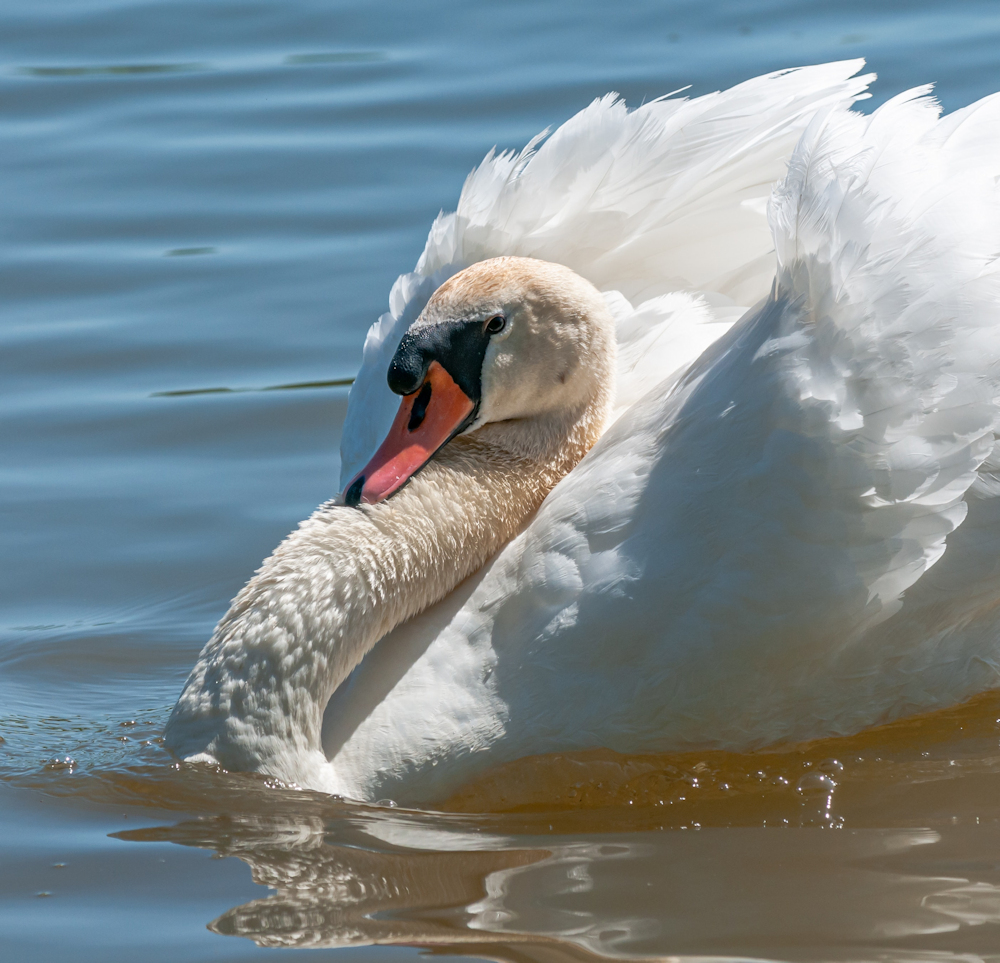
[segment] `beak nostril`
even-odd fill
[[[408,431],[412,432],[418,428],[423,423],[432,392],[432,387],[430,381],[425,382],[413,404],[408,425]]]
[[[476,403],[439,362],[434,359],[414,386],[401,400],[391,427],[378,449],[363,470],[348,487],[343,500],[349,505],[359,498],[364,503],[374,505],[389,497],[403,486],[426,465],[439,449],[471,424],[476,410]],[[433,412],[429,407],[433,395]]]
[[[357,507],[360,501],[365,481],[365,475],[359,475],[344,493],[344,503],[349,507]]]

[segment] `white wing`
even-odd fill
[[[390,295],[390,310],[371,327],[366,340],[362,366],[352,390],[341,444],[342,484],[362,468],[382,439],[399,404],[384,382],[389,362],[403,334],[438,285],[462,267],[501,254],[529,256],[566,264],[604,291],[614,290],[634,304],[676,291],[707,295],[719,321],[734,321],[731,305],[749,305],[765,295],[774,272],[773,247],[764,212],[771,185],[784,174],[789,153],[814,112],[835,105],[845,106],[862,96],[873,75],[852,77],[864,63],[857,60],[773,73],[697,99],[660,99],[629,112],[615,94],[601,98],[566,122],[540,145],[544,132],[518,154],[491,152],[465,182],[456,212],[437,217],[415,271],[398,279]],[[709,329],[715,338],[726,329],[717,323],[689,340],[692,353],[673,361],[684,367],[699,353]],[[706,323],[700,307],[691,317],[694,325]],[[686,341],[675,332],[667,341],[675,348]],[[680,315],[672,308],[667,318],[676,330]],[[644,319],[651,324],[655,313],[647,308]]]
[[[816,118],[804,135],[770,207],[779,267],[772,296],[708,349],[690,369],[633,405],[550,495],[527,530],[504,550],[444,629],[438,625],[391,690],[344,742],[334,765],[362,759],[389,795],[405,779],[405,793],[432,798],[475,771],[478,748],[491,764],[516,755],[599,746],[636,751],[712,745],[736,749],[851,730],[896,715],[955,701],[1000,682],[1000,508],[996,438],[1000,377],[1000,96],[943,119],[922,90],[888,102],[869,118],[835,110]]]

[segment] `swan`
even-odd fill
[[[898,95],[866,117],[849,109],[872,81],[855,61],[777,72],[701,98],[663,98],[631,112],[614,96],[603,98],[519,154],[490,154],[466,182],[455,213],[438,216],[416,269],[393,286],[389,311],[369,331],[343,434],[341,491],[287,537],[233,601],[196,663],[165,728],[166,744],[181,759],[268,774],[292,785],[364,800],[421,805],[439,801],[488,768],[527,756],[600,747],[630,753],[716,748],[738,751],[838,734],[960,701],[1000,684],[1000,101],[997,95],[943,117],[926,86]]]

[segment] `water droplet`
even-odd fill
[[[798,792],[803,794],[824,793],[830,793],[836,788],[837,784],[829,775],[818,771],[814,771],[806,774],[799,779],[796,787]]]
[[[44,764],[43,768],[48,771],[67,771],[71,772],[76,769],[77,764],[75,760],[68,756],[63,757],[54,757]]]
[[[376,805],[380,807],[391,808],[397,808],[398,804],[392,799],[385,798],[377,801]]]
[[[844,765],[838,760],[834,758],[830,758],[819,763],[818,768],[822,771],[829,774],[839,773],[844,771]]]

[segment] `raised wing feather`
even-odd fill
[[[963,573],[963,558],[982,560],[985,542],[1000,550],[996,512],[976,506],[976,531],[957,537],[970,503],[992,495],[1000,372],[1000,98],[980,105],[960,120],[937,121],[937,105],[917,91],[886,104],[870,119],[839,111],[817,119],[804,136],[770,208],[780,268],[772,296],[712,347],[675,385],[634,405],[552,494],[529,529],[505,554],[477,593],[498,655],[497,686],[520,709],[509,714],[519,740],[542,724],[536,708],[547,704],[533,680],[561,677],[560,710],[548,711],[537,752],[558,744],[665,747],[696,743],[741,747],[858,728],[888,714],[954,700],[996,682],[1000,639],[964,630],[983,604],[985,574],[998,589],[996,562],[974,575],[978,596],[957,609],[926,574],[956,542],[951,584]],[[928,608],[940,619],[943,605],[950,615],[928,637]],[[503,665],[523,667],[505,680]]]
[[[770,206],[779,271],[770,297],[709,347],[696,363],[631,406],[547,499],[530,526],[501,553],[458,612],[448,618],[346,744],[342,760],[364,759],[390,791],[395,780],[417,798],[446,791],[453,771],[468,777],[480,748],[492,765],[506,756],[602,746],[633,752],[699,745],[739,749],[848,731],[915,710],[948,704],[1000,683],[1000,512],[997,435],[1000,367],[1000,96],[939,121],[937,104],[916,90],[887,103],[869,118],[837,110],[816,118],[805,132]],[[394,737],[392,758],[380,757],[379,727],[398,717],[411,723]]]
[[[341,444],[342,484],[363,466],[383,438],[399,402],[384,383],[389,361],[402,336],[438,285],[462,267],[493,256],[520,255],[564,263],[605,291],[616,290],[630,302],[647,302],[670,292],[704,293],[726,321],[725,305],[749,305],[765,295],[774,271],[773,247],[763,210],[772,184],[782,176],[793,145],[816,110],[847,105],[861,97],[872,76],[852,77],[864,63],[858,60],[777,72],[697,99],[659,99],[630,112],[615,94],[601,98],[564,124],[543,143],[541,134],[519,154],[491,152],[467,180],[455,212],[437,217],[415,271],[398,279],[390,296],[390,310],[373,325],[366,340],[362,365],[352,391]],[[676,309],[661,318],[647,307],[646,324],[665,319],[675,330],[667,342],[678,348]],[[705,344],[705,329],[690,341],[692,354],[672,359],[675,367],[689,364]],[[704,323],[700,307],[690,315],[693,326]]]

